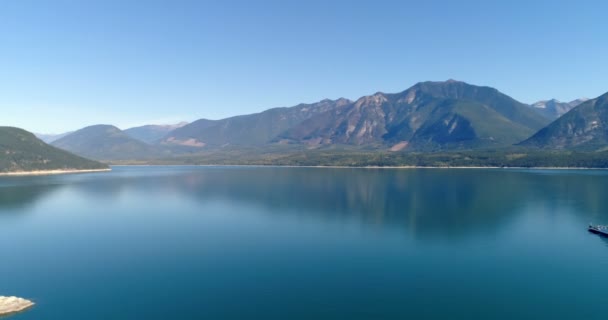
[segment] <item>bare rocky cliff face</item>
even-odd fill
[[[525,105],[516,101],[492,88],[475,86],[453,80],[442,82],[422,82],[398,94],[376,93],[362,98],[339,109],[331,110],[314,116],[281,134],[278,138],[296,143],[303,143],[312,146],[317,145],[338,144],[383,146],[393,150],[402,150],[406,148],[457,148],[481,145],[507,145],[521,141],[546,124],[548,120],[535,113]]]

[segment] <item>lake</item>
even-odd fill
[[[52,176],[0,177],[0,295],[16,295],[36,301],[36,307],[9,319],[38,319],[337,319],[542,318],[581,319],[604,318],[608,292],[608,239],[586,232],[587,223],[608,223],[608,171],[578,170],[434,169],[279,168],[273,167],[114,167],[112,172]]]

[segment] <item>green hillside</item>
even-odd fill
[[[83,158],[51,146],[36,138],[34,134],[18,128],[10,127],[0,127],[0,172],[34,171],[45,170],[73,170],[100,169],[109,168],[104,164]]]
[[[473,101],[488,106],[509,120],[534,130],[538,130],[548,124],[549,121],[532,110],[526,105],[502,93],[498,90],[490,87],[472,85],[461,81],[450,80],[443,82],[434,82],[430,81],[418,83],[413,87],[407,90],[406,93],[413,91],[421,92],[429,95],[435,98],[444,98]]]
[[[479,147],[510,145],[528,137],[533,133],[531,129],[521,124],[512,121],[488,106],[477,102],[458,100],[447,100],[433,116],[429,117],[428,121],[416,131],[411,140],[412,144],[421,148],[425,147],[434,149],[447,148],[467,149]]]

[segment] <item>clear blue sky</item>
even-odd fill
[[[97,123],[114,124],[122,128],[147,123],[165,123],[202,118],[214,119],[327,98],[347,97],[353,99],[378,91],[398,93],[419,81],[456,79],[475,84],[492,86],[523,102],[552,98],[569,100],[583,96],[594,97],[608,91],[608,4],[604,1],[463,1],[231,1],[58,1],[7,0],[0,2],[0,89],[1,125],[13,125],[37,132],[58,133]]]

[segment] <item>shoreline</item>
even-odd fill
[[[608,168],[582,167],[516,167],[482,166],[324,166],[320,165],[316,166],[279,165],[236,165],[215,164],[193,165],[171,164],[118,164],[109,166],[114,167],[185,167],[259,167],[294,168],[317,168],[350,169],[495,169],[518,170],[608,170]]]
[[[30,176],[49,175],[68,174],[83,173],[102,172],[106,172],[111,171],[111,167],[107,169],[73,169],[51,170],[46,170],[26,171],[4,172],[0,172],[0,176]]]

